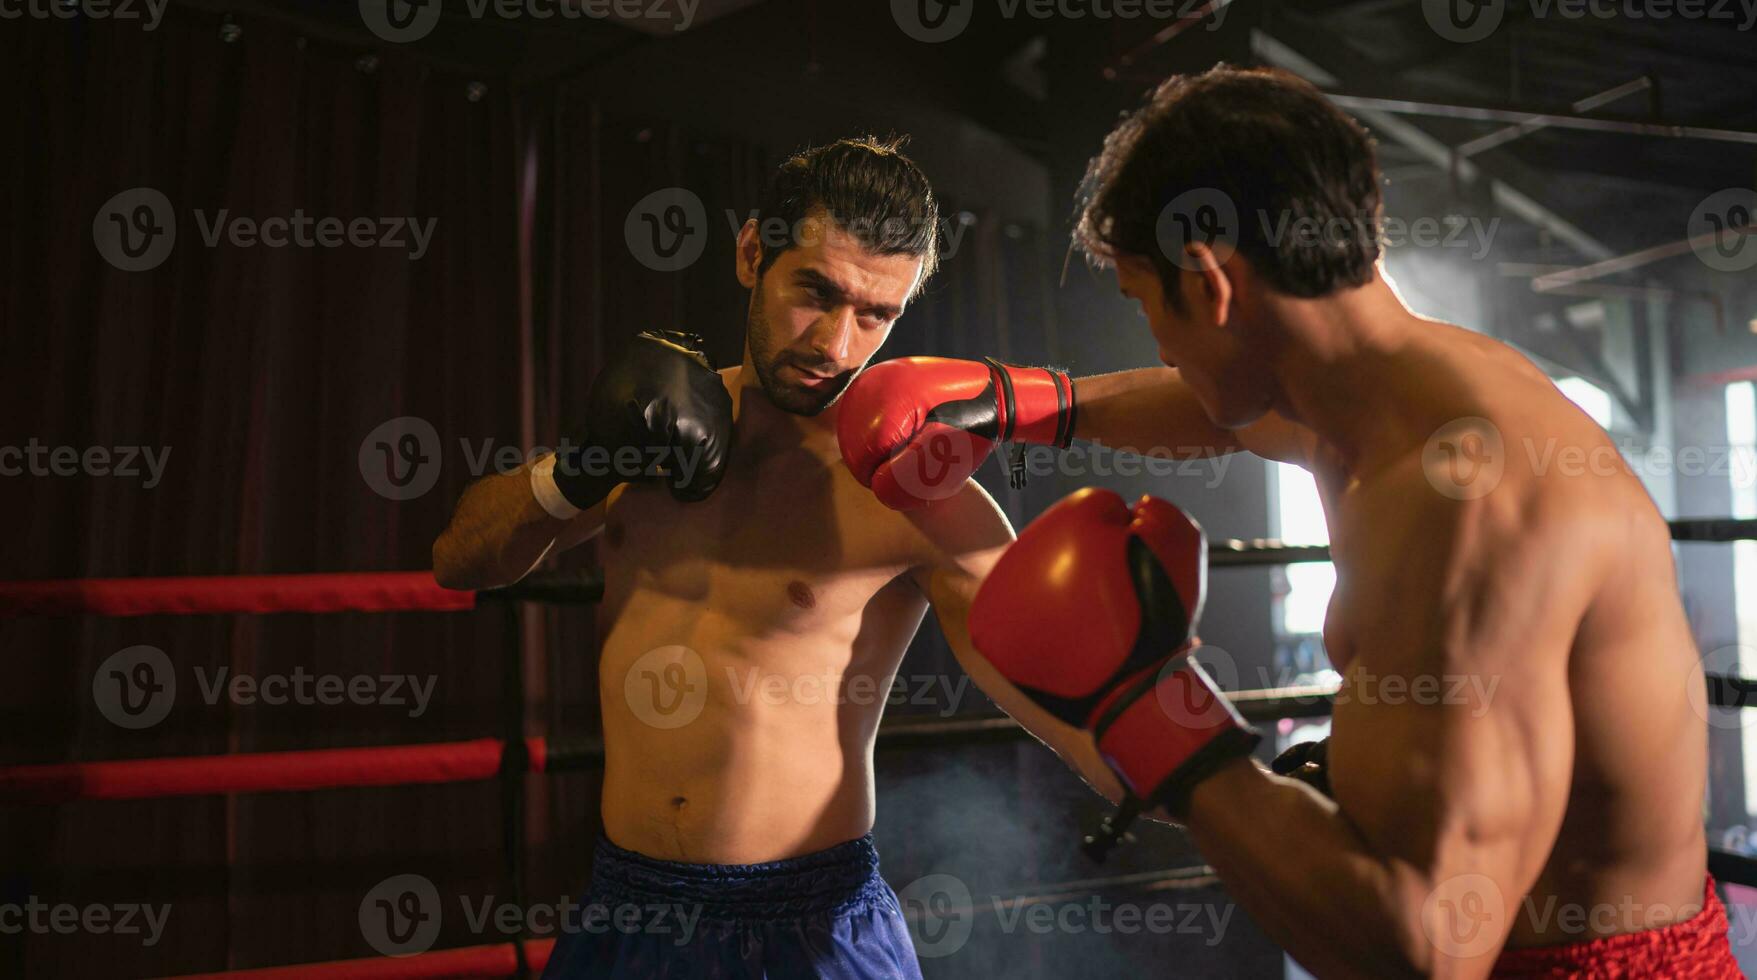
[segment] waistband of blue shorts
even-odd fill
[[[878,856],[871,834],[820,851],[766,863],[739,865],[691,864],[658,859],[624,849],[601,836],[597,842],[590,886],[591,902],[609,905],[682,905],[698,909],[708,918],[763,919],[845,913],[889,897],[889,891],[878,871]]]

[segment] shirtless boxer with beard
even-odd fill
[[[737,238],[735,273],[750,293],[743,364],[715,373],[682,334],[643,334],[607,364],[592,386],[580,453],[478,481],[467,490],[434,550],[435,573],[448,587],[487,588],[516,581],[549,555],[604,533],[604,634],[598,656],[606,760],[601,808],[603,827],[583,916],[559,941],[545,976],[916,977],[920,974],[895,896],[879,876],[870,833],[874,819],[872,744],[901,657],[930,605],[976,686],[1101,784],[1116,789],[1087,737],[1034,708],[971,651],[964,620],[976,586],[1014,535],[984,490],[968,480],[931,507],[905,514],[884,507],[844,468],[836,442],[837,399],[878,349],[936,264],[937,207],[925,176],[892,144],[847,140],[801,153],[779,168],[760,212]],[[1022,431],[1054,431],[1067,424],[1066,377],[1039,370],[1020,378],[1006,418]],[[658,934],[615,926],[615,910],[673,907],[695,925]],[[668,464],[637,476],[614,465],[619,448],[646,465],[659,452]]]
[[[1200,533],[1162,500],[1128,506],[1108,491],[1084,490],[1035,521],[997,566],[971,611],[970,632],[988,661],[1062,719],[1106,733],[1099,743],[1129,789],[1180,822],[1254,920],[1319,977],[1737,977],[1723,909],[1706,874],[1703,814],[1707,759],[1703,673],[1678,590],[1667,523],[1603,430],[1564,397],[1536,366],[1502,342],[1410,312],[1377,266],[1381,179],[1368,135],[1309,85],[1283,72],[1220,69],[1168,81],[1112,133],[1091,170],[1078,238],[1141,306],[1166,367],[1077,380],[1080,435],[1114,446],[1157,447],[1155,454],[1253,452],[1308,467],[1318,478],[1338,579],[1325,627],[1326,650],[1343,677],[1326,751],[1303,747],[1285,779],[1252,764],[1247,726],[1219,706],[1187,645],[1201,603]],[[862,377],[847,398],[895,419],[935,417],[943,375],[981,367],[937,360],[886,362]],[[854,469],[962,431],[945,411],[936,424],[884,424],[889,440],[844,446]],[[1318,236],[1269,237],[1289,217],[1315,220]],[[1223,199],[1238,212],[1230,229],[1195,210]],[[880,498],[902,507],[933,498],[874,484]],[[1488,681],[1456,697],[1456,677]]]

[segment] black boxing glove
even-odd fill
[[[613,356],[595,378],[588,397],[584,426],[569,448],[553,457],[553,465],[533,472],[533,488],[546,509],[559,518],[569,507],[584,510],[604,499],[619,483],[647,480],[665,483],[679,501],[692,502],[706,498],[718,485],[724,473],[733,430],[733,404],[721,378],[708,363],[700,337],[676,331],[643,331]],[[560,501],[549,498],[542,474],[545,470]]]
[[[1326,797],[1334,798],[1330,785],[1327,757],[1327,738],[1313,742],[1303,742],[1289,748],[1278,756],[1271,764],[1272,771],[1276,774],[1297,780],[1315,788]]]

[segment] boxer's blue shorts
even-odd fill
[[[596,849],[591,883],[579,908],[563,928],[543,976],[547,978],[629,978],[633,980],[791,980],[795,978],[829,978],[833,980],[919,980],[921,974],[896,895],[879,874],[877,852],[869,835],[816,853],[755,865],[688,864],[649,858],[600,839]]]

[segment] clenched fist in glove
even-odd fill
[[[842,456],[856,478],[893,509],[907,510],[954,495],[999,442],[1044,444],[1065,448],[1072,440],[1075,418],[1074,385],[1067,374],[1046,368],[1016,367],[993,360],[971,361],[932,357],[905,357],[874,365],[855,379],[841,399],[836,429]],[[1015,486],[1022,478],[1023,460],[1014,461]]]
[[[724,474],[733,434],[733,404],[720,376],[709,366],[700,337],[676,331],[648,331],[637,335],[611,357],[590,386],[583,427],[572,437],[573,446],[532,469],[532,487],[539,502],[553,515],[562,519],[602,501],[619,483],[636,481],[665,482],[676,499],[686,502],[703,500],[717,487]]]
[[[1158,804],[1180,817],[1194,786],[1225,762],[1250,753],[1259,739],[1189,654],[1199,645],[1194,632],[1204,600],[1207,544],[1202,529],[1176,506],[1146,495],[1131,508],[1114,492],[1090,487],[1068,496],[1028,526],[992,570],[974,600],[969,619],[970,636],[978,651],[1027,696],[1060,720],[1093,733],[1101,755],[1128,791],[1120,811],[1101,836],[1088,842],[1089,853],[1101,859],[1140,809]]]

